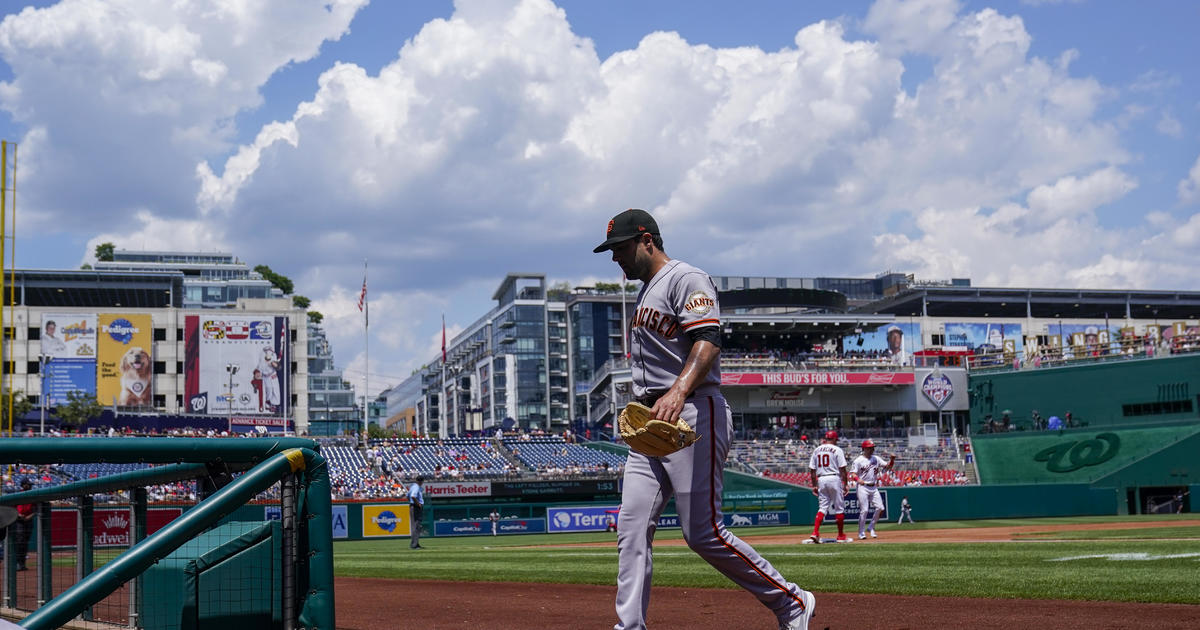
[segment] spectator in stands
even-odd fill
[[[12,525],[13,532],[15,537],[14,556],[17,571],[27,571],[26,558],[33,525],[32,521],[37,511],[37,504],[22,504],[17,506],[18,518]],[[26,492],[32,490],[32,482],[26,477],[21,483],[21,491]]]
[[[1064,421],[1066,428],[1071,428],[1075,426],[1075,425],[1071,411],[1067,411],[1065,415]]]
[[[1031,411],[1031,417],[1033,424],[1034,430],[1041,430],[1045,428],[1043,419],[1041,417],[1037,409]]]

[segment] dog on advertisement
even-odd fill
[[[118,406],[148,406],[151,401],[151,388],[152,366],[149,354],[142,347],[130,347],[121,358],[119,369],[122,389],[117,401]]]

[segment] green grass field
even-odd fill
[[[1200,527],[1138,528],[1146,520],[1172,520],[1168,517],[1093,517],[918,523],[904,529],[1130,522],[1128,529],[1034,533],[1012,543],[912,543],[821,545],[755,545],[788,578],[807,589],[830,592],[973,597],[1065,599],[1200,604],[1195,576],[1200,575]],[[422,538],[424,550],[409,550],[407,540],[335,542],[335,573],[340,576],[413,579],[614,584],[617,567],[616,547],[563,547],[572,543],[613,542],[612,533],[589,533],[498,537]],[[659,546],[655,554],[655,584],[675,586],[737,588],[685,547]],[[737,528],[738,536],[808,534],[809,527]],[[679,530],[659,531],[658,540],[681,538]],[[888,528],[880,524],[880,535],[886,538]]]

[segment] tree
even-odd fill
[[[315,311],[309,310],[307,314],[309,322],[316,324],[322,323],[323,319],[322,313]]]
[[[628,293],[635,292],[637,289],[637,285],[634,283],[627,283],[625,286],[625,292]]]
[[[80,268],[82,270],[92,270],[93,268],[91,264],[87,263],[83,263]]]
[[[12,392],[12,418],[10,419],[8,415],[9,396],[0,396],[0,427],[7,429],[13,425],[12,419],[21,418],[26,414],[34,409],[34,405],[23,392],[19,390]]]
[[[268,265],[258,265],[253,269],[282,291],[284,295],[292,295],[294,288],[292,280],[284,275],[275,273]]]
[[[56,410],[56,415],[65,423],[78,426],[82,425],[91,419],[100,416],[104,408],[94,396],[78,389],[67,393],[67,403],[59,405]]]
[[[611,293],[619,291],[620,287],[619,283],[598,282],[595,283],[595,288],[598,292],[607,293]]]
[[[106,262],[114,260],[115,245],[110,242],[106,242],[97,245],[95,248],[95,257],[97,261],[104,261]]]
[[[311,304],[311,300],[305,296],[299,295],[294,295],[292,299],[294,307],[302,309],[307,309]]]
[[[555,301],[565,301],[569,295],[571,290],[571,286],[569,282],[564,281],[551,285],[547,290],[547,295],[550,300]]]

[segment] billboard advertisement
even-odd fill
[[[724,523],[727,527],[736,527],[743,526],[748,527],[775,526],[790,525],[790,513],[785,511],[773,511],[771,512],[755,512],[733,513],[723,515]]]
[[[92,396],[96,395],[96,372],[97,320],[96,315],[76,314],[43,313],[42,317],[40,338],[41,344],[41,353],[47,357],[44,369],[44,395],[48,404],[54,406],[67,403],[69,392],[76,391]]]
[[[548,507],[546,516],[550,533],[596,531],[605,531],[615,522],[618,506],[580,506],[576,507]]]
[[[823,386],[846,385],[911,385],[915,382],[912,372],[889,372],[766,372],[762,373],[750,372],[745,373],[731,372],[722,373],[722,386],[757,386],[768,385]]]
[[[381,504],[375,505],[369,504],[363,506],[363,538],[406,536],[411,535],[410,522],[410,512],[408,504]]]
[[[843,341],[843,352],[850,353],[876,354],[890,359],[898,365],[912,365],[911,354],[923,349],[920,324],[915,322],[903,323],[898,322],[879,327],[877,330],[846,336]]]
[[[1001,352],[1008,354],[1023,352],[1024,342],[1021,323],[953,323],[949,322],[944,324],[945,348],[962,348],[977,354]]]
[[[434,536],[466,536],[491,535],[491,522],[486,519],[438,521],[434,523]],[[512,518],[499,520],[497,528],[499,534],[546,533],[546,519],[536,518],[524,519]]]
[[[132,519],[129,508],[96,508],[93,513],[93,546],[97,548],[120,547],[127,547],[131,545]],[[52,548],[72,548],[76,546],[78,532],[79,510],[75,508],[56,508],[52,510],[50,527]],[[151,535],[164,527],[182,514],[182,508],[149,508],[146,514],[146,535]]]
[[[151,407],[153,403],[153,364],[152,357],[153,339],[151,318],[150,314],[100,314],[98,318],[96,391],[98,401],[103,405],[114,405],[122,407]]]
[[[852,521],[858,521],[862,506],[859,504],[857,492],[849,492],[844,496],[845,510],[845,519],[847,522]],[[878,490],[884,507],[879,518],[886,522],[888,518],[887,505],[887,490]],[[872,516],[868,510],[868,517]]]
[[[185,395],[188,413],[205,414],[248,414],[287,415],[286,406],[290,399],[288,326],[287,317],[265,317],[221,315],[207,316],[188,315],[185,321],[185,349],[184,353]]]

